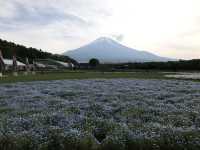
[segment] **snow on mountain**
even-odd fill
[[[96,58],[99,59],[101,63],[115,63],[134,62],[145,62],[156,61],[154,62],[161,61],[167,61],[172,60],[172,59],[161,57],[153,54],[149,52],[136,50],[125,46],[109,38],[103,37],[91,42],[91,43],[77,49],[65,52],[64,55],[66,55],[78,61],[79,62],[90,62],[88,61],[92,58]]]

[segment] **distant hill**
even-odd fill
[[[87,45],[74,50],[68,51],[63,54],[66,55],[72,58],[77,60],[79,62],[87,62],[92,58],[96,58],[100,60],[100,62],[115,63],[137,62],[163,62],[170,61],[173,59],[158,56],[149,52],[136,50],[125,46],[109,38],[104,37],[96,40]]]
[[[24,47],[26,46],[16,44],[12,42],[9,42],[5,40],[0,39],[0,48],[3,54],[3,57],[6,58],[12,58],[14,50],[16,53],[17,59],[23,62],[25,62],[25,58],[28,57],[30,61],[37,59],[52,59],[60,61],[71,62],[75,64],[78,63],[75,60],[67,56],[61,55],[52,54],[47,52],[45,52],[40,49],[40,50],[35,48],[29,47],[31,48]]]

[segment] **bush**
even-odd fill
[[[90,58],[89,65],[94,68],[98,66],[100,63],[98,59],[92,58],[91,60]]]
[[[14,150],[18,147],[16,147],[15,138],[11,136],[2,136],[4,137],[0,137],[0,150]]]

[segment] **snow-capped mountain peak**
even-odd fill
[[[116,41],[106,37],[101,37],[90,43],[86,45],[75,50],[65,52],[64,55],[70,56],[72,58],[78,61],[79,62],[90,62],[88,61],[92,58],[96,58],[100,60],[100,62],[105,63],[110,63],[135,62],[139,62],[158,61],[168,61],[171,59],[161,57],[153,54],[149,52],[136,50],[131,48],[129,48],[121,44]]]
[[[115,43],[115,41],[110,38],[105,37],[101,37],[92,42],[95,43],[99,43],[104,42],[111,43]]]

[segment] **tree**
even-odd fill
[[[92,58],[91,60],[90,58],[89,64],[91,67],[96,68],[100,63],[98,59],[94,58]]]
[[[20,45],[0,39],[0,49],[1,49],[5,59],[6,58],[12,59],[13,55],[13,49],[15,50],[15,54],[17,58],[22,60],[19,60],[25,63],[26,62],[26,58],[29,58],[29,62],[33,62],[33,60],[40,59],[52,59],[60,61],[69,62],[73,63],[73,64],[77,65],[78,63],[77,61],[67,56],[61,55],[52,54],[47,52],[45,52],[40,49],[32,48],[33,47],[28,48],[22,45]]]

